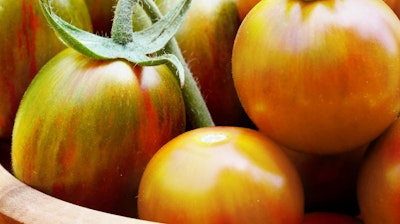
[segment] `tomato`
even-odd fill
[[[348,151],[367,144],[381,134],[395,119],[400,110],[400,59],[400,21],[393,12],[383,1],[367,0],[290,1],[280,0],[260,1],[250,12],[240,26],[234,45],[232,61],[234,83],[242,105],[259,130],[277,142],[294,150],[323,154],[333,154]]]
[[[400,223],[400,215],[399,211],[400,203],[400,171],[399,167],[400,161],[400,121],[398,120],[371,146],[360,170],[357,189],[358,199],[362,218],[365,224],[371,224],[380,223],[391,224]]]
[[[309,213],[305,214],[305,216],[304,220],[302,224],[362,224],[363,222],[359,219],[355,217],[338,213],[324,212],[312,212],[314,213]]]
[[[236,0],[236,2],[238,10],[241,20],[243,20],[251,9],[261,0]]]
[[[140,219],[170,223],[283,223],[287,224],[301,223],[304,212],[304,199],[302,186],[298,174],[291,163],[281,149],[273,142],[260,133],[251,129],[236,127],[206,127],[189,131],[175,138],[162,147],[153,157],[146,168],[140,184],[138,198],[138,211]]]
[[[118,214],[133,216],[140,177],[147,163],[155,152],[165,143],[185,130],[185,107],[177,78],[165,66],[149,67],[141,67],[123,60],[94,60],[71,49],[67,49],[48,62],[34,79],[23,98],[17,114],[12,140],[12,167],[15,176],[25,183],[52,196],[87,207]]]
[[[231,57],[233,44],[240,22],[239,16],[237,10],[235,0],[192,0],[191,7],[185,20],[175,37],[178,42],[185,60],[188,62],[190,69],[195,77],[215,123],[219,125],[243,126],[248,124],[244,120],[248,120],[238,99],[232,78]],[[156,2],[164,13],[173,8],[180,0],[156,0]]]
[[[0,67],[2,68],[0,74],[0,138],[11,138],[11,134],[15,116],[21,98],[32,79],[38,71],[48,60],[65,47],[58,39],[42,14],[38,1],[34,0],[1,0],[0,21],[1,26],[0,31]],[[92,28],[88,12],[84,0],[56,0],[51,3],[60,16],[75,25],[86,30],[91,31]]]
[[[305,207],[306,211],[325,211],[336,212],[346,214],[355,215],[359,213],[356,193],[358,172],[362,162],[367,146],[365,146],[343,153],[331,155],[323,155],[301,152],[288,149],[283,149],[295,166],[300,175],[302,181],[305,194]]]

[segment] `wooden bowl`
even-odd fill
[[[15,178],[9,171],[9,162],[7,149],[0,147],[0,176],[0,224],[50,224],[71,224],[75,223],[96,224],[146,224],[155,223],[137,219],[120,216],[94,210],[72,204],[52,197],[34,189],[24,184]],[[0,146],[4,146],[5,142],[1,142]]]

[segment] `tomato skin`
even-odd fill
[[[381,1],[370,0],[320,1],[283,1],[272,0],[260,2],[247,16],[240,26],[233,50],[233,78],[241,102],[249,116],[261,131],[279,143],[295,150],[323,154],[333,154],[347,151],[367,144],[383,132],[395,119],[400,109],[399,95],[400,75],[400,48],[400,22],[391,9]]]
[[[243,20],[251,9],[259,2],[261,1],[259,0],[236,0],[236,2],[238,10],[241,20]]]
[[[304,212],[304,202],[302,186],[298,175],[293,166],[277,145],[255,130],[236,127],[209,127],[189,131],[175,138],[162,147],[154,156],[149,163],[143,175],[139,189],[138,200],[139,219],[170,223],[284,223],[288,224],[301,222]]]
[[[233,43],[240,24],[240,19],[238,14],[235,0],[192,0],[191,7],[184,22],[175,36],[183,55],[199,85],[202,94],[205,99],[213,119],[217,126],[243,126],[247,125],[244,120],[248,120],[240,103],[233,83],[231,61]],[[161,11],[165,13],[172,9],[180,0],[157,0],[155,1],[159,6]]]
[[[338,213],[324,212],[313,212],[311,213],[306,213],[302,224],[362,224],[363,222],[359,219],[355,217]]]
[[[376,142],[369,150],[361,167],[358,180],[357,191],[359,205],[362,218],[365,224],[371,224],[380,223],[391,224],[400,223],[400,216],[399,212],[400,204],[400,172],[399,168],[400,158],[400,122],[398,119],[385,133],[380,136]]]
[[[84,56],[68,48],[56,56],[37,75],[25,94],[18,111],[12,138],[12,167],[15,176],[25,183],[48,194],[79,205],[118,214],[133,216],[135,212],[135,199],[140,178],[145,166],[154,153],[165,143],[185,130],[185,113],[184,104],[177,78],[165,67],[140,67],[123,60],[109,61],[97,61]]]
[[[10,0],[5,0],[1,2],[1,8],[7,10],[0,10],[0,22],[1,26],[0,39],[0,67],[2,68],[0,74],[0,138],[11,138],[11,134],[16,112],[20,101],[27,87],[40,68],[52,57],[65,47],[58,39],[42,14],[38,0],[22,0],[18,1]],[[86,30],[91,31],[92,28],[88,12],[84,0],[56,0],[52,2],[53,7],[61,17],[75,25]]]

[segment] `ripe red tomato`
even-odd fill
[[[15,176],[27,184],[52,196],[87,207],[114,213],[133,216],[135,212],[135,201],[140,178],[148,161],[162,145],[185,130],[185,111],[183,99],[177,79],[165,66],[151,67],[141,67],[123,60],[95,60],[82,55],[71,49],[67,49],[48,62],[34,79],[24,96],[18,111],[12,137],[12,166]]]
[[[255,130],[236,127],[210,127],[192,130],[176,137],[161,148],[150,161],[142,177],[138,197],[138,205],[139,219],[170,223],[259,223],[290,224],[301,223],[303,217],[304,207],[303,189],[299,177],[292,164],[277,145]]]
[[[23,94],[31,81],[41,67],[52,57],[65,48],[56,36],[43,15],[37,0],[2,0],[0,4],[0,65],[1,69],[0,74],[0,138],[6,138],[10,140],[16,112]],[[91,32],[92,28],[89,15],[84,0],[54,0],[52,3],[53,8],[57,11],[58,15],[76,26]]]
[[[400,171],[399,167],[400,161],[400,120],[398,120],[385,132],[369,150],[360,170],[357,191],[361,217],[366,224],[375,224],[379,223],[392,224],[400,223],[400,215],[399,211],[400,205]]]
[[[348,151],[367,144],[381,134],[395,119],[400,110],[400,46],[400,21],[393,12],[383,1],[369,0],[345,0],[309,1],[269,0],[260,2],[250,12],[239,28],[233,51],[233,77],[238,94],[244,108],[257,127],[264,133],[279,143],[291,149],[322,154],[330,154]]]
[[[363,222],[359,219],[355,217],[343,214],[338,213],[324,212],[312,212],[314,213],[309,213],[305,214],[304,220],[302,224],[363,224]]]

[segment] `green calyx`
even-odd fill
[[[118,0],[115,12],[111,34],[111,38],[99,36],[94,34],[80,29],[68,23],[56,15],[52,9],[51,4],[51,0],[39,0],[43,13],[59,38],[68,46],[89,57],[100,60],[115,59],[123,59],[142,66],[151,66],[165,64],[176,74],[182,88],[182,94],[184,98],[187,116],[193,128],[211,126],[215,126],[210,113],[194,78],[184,59],[174,36],[183,22],[191,3],[191,0],[181,0],[174,9],[164,16],[160,12],[156,4],[151,0]],[[148,16],[152,24],[138,24],[140,21],[133,20],[132,15],[136,9],[138,5]],[[133,22],[141,29],[138,31],[134,31],[133,26]]]
[[[80,29],[68,23],[59,17],[52,11],[51,0],[39,0],[41,7],[46,18],[52,26],[60,39],[68,46],[91,58],[103,60],[108,59],[125,59],[133,63],[143,66],[151,66],[170,63],[174,66],[182,87],[185,81],[184,69],[182,64],[178,58],[173,54],[164,53],[158,54],[173,37],[184,20],[186,13],[190,6],[191,0],[183,0],[172,10],[169,13],[146,29],[140,31],[134,32],[132,28],[132,20],[133,6],[138,2],[135,0],[119,0],[116,8],[116,12],[113,23],[111,38],[103,37]]]

